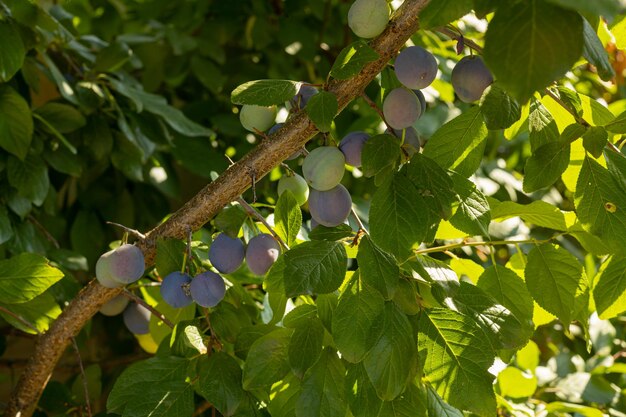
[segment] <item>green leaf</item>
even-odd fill
[[[513,98],[496,82],[490,85],[484,92],[480,102],[480,109],[488,129],[493,130],[507,128],[520,119],[521,115],[521,108],[518,102]]]
[[[17,189],[19,194],[31,201],[34,205],[38,206],[42,205],[49,191],[50,183],[47,166],[43,160],[37,155],[30,154],[22,161],[14,157],[9,157],[7,163],[7,176],[10,184]]]
[[[50,325],[55,321],[62,311],[54,297],[50,292],[45,292],[28,301],[17,304],[11,304],[0,302],[0,306],[4,307],[9,311],[21,317],[31,324],[41,333],[47,331]],[[31,334],[37,334],[30,326],[27,326],[13,316],[0,311],[0,316],[10,324],[21,331]]]
[[[593,295],[598,315],[603,319],[609,319],[615,317],[626,310],[626,258],[620,257],[612,257],[606,267],[595,280],[595,285],[593,289]]]
[[[299,324],[295,329],[291,338],[288,351],[289,361],[294,374],[299,378],[303,378],[305,373],[318,359],[322,351],[322,345],[324,337],[324,327],[319,319],[316,316],[315,318]]]
[[[126,62],[130,60],[133,54],[133,52],[126,43],[118,41],[114,41],[99,51],[96,57],[96,60],[94,64],[94,71],[101,72],[114,72],[122,68]]]
[[[62,271],[49,265],[48,261],[40,255],[32,253],[23,253],[4,260],[0,260],[0,302],[7,303],[22,303],[31,300],[44,292],[51,286],[65,276]]]
[[[608,134],[606,130],[602,127],[596,126],[590,126],[587,130],[583,136],[583,144],[584,148],[596,158],[599,158],[608,142]]]
[[[565,109],[568,110],[581,117],[583,116],[583,111],[581,99],[577,92],[571,89],[564,86],[557,86],[556,89],[552,89],[551,91],[556,94],[564,105]],[[583,126],[577,126],[580,128]]]
[[[417,189],[402,171],[385,182],[374,194],[370,209],[370,231],[372,240],[384,250],[391,253],[401,260],[410,255],[412,248],[417,246],[426,238],[430,221],[430,215],[428,207]]]
[[[394,136],[385,134],[376,135],[368,139],[365,143],[362,150],[362,167],[363,173],[366,177],[381,176],[392,173],[398,165],[400,159],[401,153],[400,143],[399,139]]]
[[[0,86],[0,147],[12,154],[23,160],[26,156],[32,139],[34,127],[32,117],[28,103],[14,90],[8,86]]]
[[[247,82],[237,87],[231,94],[231,100],[233,104],[244,105],[252,105],[267,106],[281,104],[291,99],[297,92],[297,82],[288,80],[280,80],[266,79]]]
[[[422,312],[419,321],[418,348],[426,380],[430,382],[443,399],[454,407],[473,412],[481,416],[490,416],[495,413],[496,403],[492,385],[493,377],[487,370],[491,367],[495,355],[487,339],[482,336],[473,319],[462,314],[446,309],[436,308]],[[429,397],[429,409],[433,401]],[[450,415],[456,415],[453,411]]]
[[[198,370],[199,380],[197,384],[198,392],[218,410],[224,416],[233,416],[243,399],[245,393],[242,387],[242,371],[236,360],[225,352],[214,352],[209,356],[201,356],[198,365]]]
[[[332,332],[335,343],[343,358],[349,362],[356,363],[361,361],[377,340],[378,334],[375,325],[384,307],[384,300],[380,293],[370,286],[353,281],[353,284],[341,295],[332,320]]]
[[[174,130],[186,136],[192,137],[205,136],[210,137],[214,135],[213,131],[200,125],[186,117],[182,111],[167,104],[167,101],[161,96],[145,92],[139,88],[133,87],[109,76],[108,80],[116,91],[130,99],[136,105],[138,114],[144,109],[149,112],[159,116]]]
[[[320,132],[329,132],[331,128],[333,120],[337,114],[338,110],[338,106],[337,97],[333,93],[325,91],[321,91],[312,97],[311,97],[305,108],[308,115]]]
[[[530,319],[518,318],[509,310],[480,288],[467,282],[461,281],[459,289],[454,296],[453,302],[456,310],[471,317],[473,317],[491,343],[495,350],[503,349],[515,349],[523,347],[534,333],[534,325]]]
[[[347,409],[345,382],[345,370],[341,361],[334,350],[327,346],[313,367],[306,374],[302,382],[302,390],[296,405],[296,417],[317,417],[321,416],[330,417],[345,417]]]
[[[354,235],[354,232],[350,226],[345,224],[340,225],[335,227],[328,227],[321,225],[316,226],[309,234],[309,238],[312,240],[318,240],[337,241]]]
[[[626,111],[621,113],[608,123],[603,126],[608,131],[613,133],[624,134],[626,133]]]
[[[317,306],[309,304],[304,304],[295,308],[285,315],[282,322],[285,327],[290,328],[297,328],[305,324],[310,320],[315,320],[317,317]]]
[[[331,68],[330,75],[335,78],[340,80],[352,78],[361,71],[363,67],[369,63],[374,61],[379,58],[379,54],[364,41],[357,41],[347,46],[342,50]]]
[[[522,278],[508,268],[496,264],[488,268],[480,275],[477,286],[491,296],[509,310],[524,324],[529,324],[532,328],[533,306],[533,300]]]
[[[107,401],[107,412],[119,414],[123,417],[143,417],[147,416],[174,417],[194,414],[193,388],[188,379],[188,373],[189,363],[186,359],[174,357],[155,357],[142,361],[136,362],[126,369],[117,379]]]
[[[582,17],[576,12],[565,10],[540,0],[530,0],[525,2],[509,3],[498,7],[485,36],[484,58],[487,65],[504,88],[521,102],[525,102],[534,92],[543,88],[566,73],[581,55],[583,48],[583,30]]]
[[[488,131],[479,107],[472,107],[457,117],[445,124],[433,134],[424,148],[423,155],[427,156],[436,161],[441,168],[453,170],[465,177],[471,176],[478,168],[482,160]]]
[[[17,25],[7,20],[2,20],[0,23],[0,82],[7,82],[13,77],[22,66],[25,58],[26,50]]]
[[[155,264],[158,272],[161,277],[164,277],[168,275],[172,272],[181,270],[186,247],[185,243],[176,239],[168,239],[166,240],[157,240],[157,246]]]
[[[398,285],[400,273],[399,268],[393,256],[381,249],[366,235],[361,239],[357,256],[361,278],[363,282],[379,291],[387,300],[392,299]]]
[[[556,123],[553,117],[546,107],[538,100],[534,98],[531,101],[528,119],[529,129],[529,138],[533,154],[539,147],[558,140],[559,136],[559,131]]]
[[[429,2],[423,10],[419,13],[420,27],[424,29],[435,28],[433,27],[444,26],[458,19],[471,12],[473,5],[472,0],[441,0],[437,1]]]
[[[13,232],[11,224],[8,213],[7,206],[0,206],[0,245],[7,241],[13,236]]]
[[[582,275],[582,266],[574,256],[563,248],[555,248],[550,242],[535,247],[529,254],[525,270],[525,279],[529,292],[541,307],[560,318],[565,326],[569,325],[574,311],[576,294]]]
[[[284,328],[275,330],[270,333],[259,338],[251,346],[243,367],[243,385],[244,389],[248,390],[267,387],[283,378],[290,370],[288,352],[289,344],[293,330]]]
[[[491,221],[491,216],[490,205],[485,195],[479,190],[473,182],[452,171],[449,172],[453,182],[453,191],[456,193],[457,201],[453,204],[454,214],[449,221],[455,227],[471,235],[489,236],[488,228]]]
[[[199,320],[193,320],[189,321],[181,321],[176,324],[170,338],[169,346],[171,355],[189,358],[193,358],[200,354],[202,355],[207,353],[207,347],[203,339],[204,336],[201,329],[203,323]]]
[[[49,102],[40,107],[35,110],[35,113],[44,119],[60,133],[70,133],[86,125],[86,120],[82,114],[75,107],[61,103]]]
[[[537,388],[537,377],[530,373],[525,373],[514,367],[508,367],[500,372],[497,377],[500,394],[506,397],[518,399],[519,398],[526,398],[532,396]]]
[[[599,15],[609,18],[616,14],[623,13],[625,10],[623,3],[619,1],[611,0],[596,0],[592,2],[585,0],[548,0],[549,2],[578,12]]]
[[[524,174],[523,188],[525,192],[532,192],[545,187],[551,186],[566,170],[570,161],[570,144],[559,140],[556,142],[550,142],[538,148],[526,162],[524,170]]]
[[[413,328],[405,315],[397,308],[393,302],[386,302],[382,313],[376,320],[374,325],[379,336],[377,340],[369,351],[363,362],[365,368],[371,382],[374,387],[379,398],[390,402],[403,392],[417,365],[417,352]]]
[[[447,172],[431,159],[417,152],[413,157],[408,165],[407,174],[413,184],[419,191],[432,214],[432,219],[448,219],[452,213],[452,205],[456,200],[456,195],[453,190],[454,184]]]
[[[347,392],[349,405],[350,410],[355,417],[385,417],[380,414],[383,407],[383,401],[378,398],[374,387],[371,383],[362,362],[357,364],[351,364],[348,368],[346,379]]]
[[[285,262],[284,280],[285,292],[288,297],[304,294],[318,294],[329,293],[337,290],[343,281],[347,267],[347,255],[342,243],[322,241],[311,241],[302,243],[284,254]]]
[[[619,181],[612,177],[608,171],[591,158],[585,157],[577,183],[575,195],[575,205],[579,221],[585,229],[595,235],[599,236],[608,247],[616,251],[624,251],[624,243],[626,239],[626,195]]]
[[[493,219],[506,219],[518,216],[527,223],[531,223],[538,226],[560,231],[567,231],[568,229],[566,224],[564,212],[560,210],[552,204],[539,200],[526,204],[521,204],[511,201],[498,202],[495,206],[492,203],[491,214]]]
[[[160,301],[154,308],[170,320],[173,324],[177,324],[182,321],[193,320],[195,313],[195,304],[190,305],[183,308],[174,308],[164,301]],[[164,322],[154,315],[151,315],[149,326],[150,334],[156,343],[159,344],[172,333],[172,329],[164,323]]]
[[[602,411],[595,407],[586,406],[586,405],[562,402],[551,402],[546,405],[546,411],[550,413],[572,413],[586,417],[602,417],[606,415]]]
[[[298,203],[292,193],[288,189],[280,195],[276,204],[274,215],[275,227],[276,232],[288,246],[294,245],[302,224],[302,213]]]
[[[216,217],[214,221],[216,227],[220,230],[228,235],[232,238],[236,238],[238,235],[241,227],[248,216],[247,215],[240,205],[234,205],[221,210],[220,212]]]
[[[448,404],[441,398],[437,392],[431,385],[427,385],[426,388],[427,404],[428,416],[445,417],[463,417],[464,415],[462,412]]]
[[[271,399],[267,409],[272,417],[296,417],[296,409],[297,401],[301,392],[301,385],[299,380],[294,376],[286,378],[279,382],[273,385],[270,394]]]

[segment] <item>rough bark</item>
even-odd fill
[[[146,239],[138,244],[144,253],[147,266],[153,265],[157,240],[164,238],[184,239],[190,227],[194,231],[203,226],[227,204],[233,201],[251,186],[253,177],[258,181],[315,135],[318,131],[302,110],[289,120],[280,131],[265,140],[198,193],[166,221],[147,233]],[[47,332],[39,338],[35,350],[18,382],[5,412],[6,417],[31,417],[58,360],[71,340],[104,303],[119,294],[122,290],[104,288],[93,279],[67,307]],[[362,92],[418,28],[418,13],[427,4],[429,0],[406,0],[397,11],[385,31],[369,45],[381,55],[379,59],[365,66],[361,72],[352,79],[331,82],[328,89],[337,96],[340,111]]]

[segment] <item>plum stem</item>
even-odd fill
[[[289,247],[275,231],[272,226],[269,225],[264,217],[253,207],[242,198],[244,197],[240,197],[235,201],[239,202],[247,213],[258,220],[270,231],[273,236],[285,250],[289,250]]]
[[[153,307],[148,304],[142,299],[136,295],[124,288],[123,294],[130,299],[138,304],[142,305],[144,307],[149,310],[152,314],[158,318],[165,324],[169,327],[173,329],[175,325],[160,312]]]

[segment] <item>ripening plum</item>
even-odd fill
[[[110,288],[118,287],[135,282],[143,275],[145,266],[144,257],[142,252],[138,247],[128,244],[124,244],[119,247],[103,254],[98,260],[96,264],[96,276],[101,285]]]
[[[243,262],[245,254],[245,249],[242,241],[237,238],[232,238],[224,233],[220,233],[213,241],[210,247],[208,258],[211,263],[219,272],[227,274],[231,273],[238,269]]]
[[[187,274],[176,271],[167,275],[163,280],[161,284],[160,291],[163,300],[172,307],[177,308],[185,307],[191,304],[193,300],[189,294],[189,285],[191,281],[191,277]]]
[[[320,191],[328,190],[336,186],[341,180],[343,176],[345,168],[345,158],[343,153],[335,146],[322,146],[311,151],[304,160],[302,168],[303,175],[309,185],[313,188]]]
[[[461,101],[468,103],[476,101],[480,99],[484,91],[493,81],[493,77],[491,73],[484,63],[481,57],[477,56],[466,56],[459,61],[452,70],[451,77],[451,82],[455,92]]]
[[[388,134],[392,134],[401,139],[404,131],[404,139],[403,146],[407,151],[410,157],[411,156],[420,150],[421,146],[423,146],[422,139],[415,128],[411,126],[405,129],[393,129],[393,133],[388,129],[384,132]]]
[[[120,314],[124,311],[127,306],[129,302],[128,298],[122,294],[120,294],[113,298],[103,305],[99,310],[100,313],[106,316],[115,316]]]
[[[243,105],[240,111],[240,122],[246,130],[253,132],[259,131],[264,132],[274,125],[277,112],[275,105],[268,107],[252,105]]]
[[[386,0],[355,0],[348,12],[348,24],[352,31],[358,36],[366,39],[375,37],[382,33],[388,24],[389,18],[389,9]]]
[[[312,86],[304,84],[300,84],[300,88],[296,94],[292,99],[288,101],[286,106],[288,110],[294,109],[296,111],[300,110],[305,108],[308,102],[314,95],[318,93],[318,89]]]
[[[356,167],[361,167],[361,156],[363,147],[365,143],[371,136],[365,132],[357,131],[348,134],[343,138],[339,144],[339,148],[344,155],[347,164]]]
[[[278,257],[280,253],[280,246],[273,236],[266,234],[260,234],[249,240],[246,252],[246,262],[250,270],[257,275],[263,275],[267,272]]]
[[[190,287],[191,296],[194,301],[201,306],[206,307],[214,307],[223,299],[226,292],[224,280],[220,275],[210,271],[206,271],[193,278]]]
[[[136,303],[130,303],[123,313],[123,321],[129,331],[136,335],[140,335],[149,333],[149,326],[151,313],[148,309],[141,305]]]
[[[421,115],[421,105],[417,97],[414,92],[405,88],[396,88],[387,95],[383,103],[383,113],[386,121],[393,129],[403,129],[413,125],[418,120]]]
[[[352,207],[352,202],[351,197],[348,191],[343,185],[339,184],[331,190],[323,191],[312,190],[309,197],[309,210],[313,218],[320,224],[329,227],[334,227],[340,225],[347,219]]]
[[[425,97],[421,90],[413,90],[413,91],[417,97],[420,103],[421,111],[422,112],[419,113],[424,114],[427,108]]]
[[[297,174],[292,175],[286,175],[280,178],[278,182],[278,196],[282,195],[287,189],[292,193],[296,200],[299,205],[305,204],[308,198],[309,194],[309,188],[307,183],[305,179],[301,176]]]
[[[427,87],[433,82],[437,75],[438,65],[434,56],[425,49],[419,46],[412,46],[404,49],[396,58],[394,65],[395,72],[398,79],[403,85],[411,89],[419,89]]]

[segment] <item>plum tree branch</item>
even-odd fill
[[[227,204],[235,200],[251,186],[251,172],[257,181],[300,148],[316,134],[317,130],[304,111],[299,111],[284,124],[283,128],[265,140],[198,193],[164,222],[146,234],[146,238],[137,244],[144,254],[147,266],[153,265],[156,252],[156,241],[164,238],[185,239],[188,228],[198,230],[221,210]],[[58,360],[72,339],[102,305],[120,293],[122,288],[109,289],[92,280],[65,309],[48,331],[39,338],[34,352],[20,377],[5,411],[5,416],[18,417],[31,417]],[[429,0],[405,0],[396,12],[383,33],[369,44],[379,55],[379,59],[369,63],[353,78],[346,80],[333,80],[327,89],[336,95],[340,111],[362,92],[419,27],[418,14],[427,4]]]

